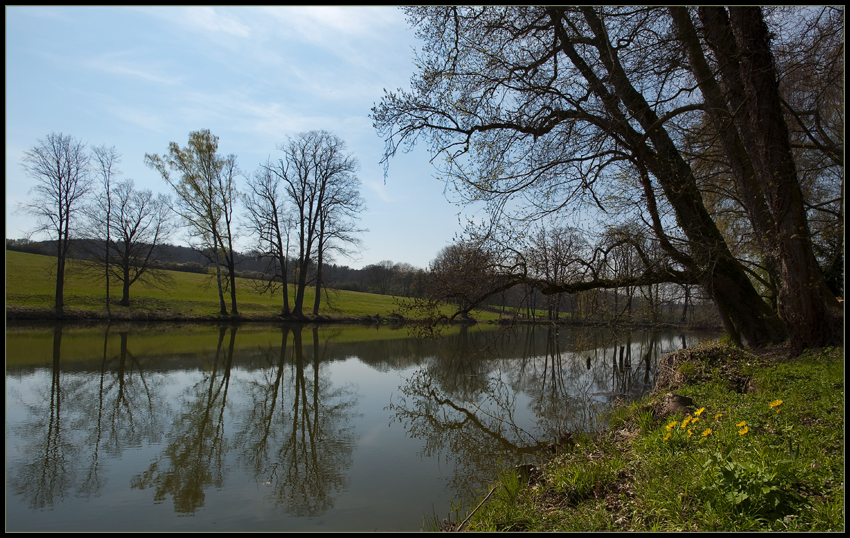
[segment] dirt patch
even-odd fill
[[[742,367],[762,363],[767,360],[749,351],[723,344],[712,344],[694,348],[680,350],[662,357],[659,362],[659,367],[653,394],[660,394],[677,388],[683,385],[708,381],[711,375],[710,371],[715,368],[719,370],[723,379],[727,380],[731,389],[737,392],[748,392],[754,389],[750,378],[744,371]]]

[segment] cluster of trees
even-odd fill
[[[444,165],[440,175],[468,202],[485,202],[491,213],[487,223],[470,227],[441,286],[431,290],[432,299],[463,297],[462,311],[521,284],[551,295],[601,289],[630,290],[663,283],[697,286],[716,304],[729,335],[757,347],[790,339],[794,349],[843,343],[843,252],[843,8],[673,7],[513,7],[407,7],[408,19],[425,42],[409,91],[388,92],[372,111],[373,124],[386,141],[384,161],[423,138]],[[580,229],[563,225],[571,218],[593,220],[593,226]]]
[[[236,263],[245,258],[234,249],[237,226],[235,207],[244,201],[243,224],[256,240],[255,256],[268,261],[264,271],[255,274],[265,279],[264,289],[283,288],[283,315],[304,318],[304,292],[307,284],[317,287],[313,315],[317,314],[324,280],[322,269],[335,253],[348,254],[359,245],[356,222],[364,207],[356,175],[358,161],[347,152],[343,140],[323,130],[299,134],[280,147],[285,156],[276,163],[269,162],[247,179],[247,193],[238,192],[237,179],[241,174],[234,155],[223,156],[218,153],[218,137],[205,130],[190,133],[187,147],[171,142],[165,155],[145,154],[145,163],[158,172],[175,193],[174,203],[169,196],[136,189],[132,180],[118,181],[120,157],[115,148],[95,147],[90,153],[83,143],[67,135],[52,133],[24,154],[23,170],[36,182],[31,200],[19,208],[37,218],[38,226],[33,232],[47,232],[57,256],[55,308],[57,316],[63,315],[65,268],[73,244],[83,245],[89,266],[105,279],[108,312],[111,280],[122,283],[122,305],[129,306],[130,285],[138,281],[160,282],[165,278],[160,253],[180,224],[187,232],[192,247],[214,266],[221,314],[238,316]],[[288,276],[292,270],[296,290],[294,306],[289,308]],[[230,311],[226,308],[225,291],[230,295]]]
[[[129,287],[137,281],[163,278],[152,266],[157,246],[168,238],[175,229],[170,217],[168,197],[154,194],[148,189],[136,189],[132,180],[118,181],[120,157],[114,147],[98,146],[87,152],[85,144],[67,135],[52,133],[24,154],[23,165],[25,171],[36,183],[30,191],[33,197],[19,208],[36,218],[37,226],[32,233],[44,232],[53,239],[57,259],[55,297],[55,311],[58,317],[63,314],[65,270],[75,235],[83,230],[99,246],[88,251],[106,282],[107,308],[111,278],[122,284],[122,305],[129,305]]]

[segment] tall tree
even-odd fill
[[[22,165],[26,174],[37,182],[30,192],[33,196],[32,200],[19,206],[22,210],[34,216],[37,221],[37,227],[32,233],[45,232],[56,240],[57,258],[55,296],[55,314],[60,317],[64,314],[64,290],[66,263],[73,228],[76,224],[77,215],[83,207],[83,199],[89,192],[92,182],[90,174],[90,157],[85,148],[85,144],[68,135],[51,133],[31,149],[25,152]]]
[[[102,222],[103,226],[99,228],[104,232],[102,238],[104,243],[103,256],[103,265],[105,281],[105,288],[107,315],[111,318],[110,293],[110,259],[109,255],[111,244],[112,192],[111,184],[114,176],[121,174],[117,167],[120,162],[120,156],[114,146],[110,147],[103,146],[93,147],[93,152],[96,173],[102,183],[101,189],[94,203],[95,212],[93,216],[95,222]]]
[[[345,230],[353,230],[347,225],[357,218],[357,210],[363,207],[358,191],[359,181],[354,174],[358,165],[356,159],[346,152],[345,143],[335,135],[326,131],[311,131],[297,135],[279,148],[284,152],[284,158],[268,168],[281,182],[284,187],[296,221],[295,235],[297,243],[296,278],[296,292],[292,315],[299,318],[304,318],[303,305],[308,276],[312,265],[317,265],[315,283],[318,296],[322,280],[321,265],[324,253],[334,239],[350,243],[354,236]]]
[[[178,211],[194,239],[199,242],[198,249],[208,253],[215,265],[221,315],[228,315],[221,279],[221,262],[223,256],[228,272],[232,315],[238,315],[236,295],[235,264],[235,253],[233,249],[233,203],[236,196],[235,181],[238,171],[234,154],[223,158],[217,154],[219,139],[207,129],[190,133],[187,148],[181,148],[176,142],[170,142],[168,153],[162,156],[151,154],[144,155],[146,164],[160,172],[163,178],[175,191]],[[178,171],[180,178],[171,178],[171,171]]]
[[[408,9],[409,18],[427,44],[410,92],[388,93],[372,113],[376,128],[386,139],[385,160],[425,135],[433,151],[446,158],[442,175],[468,200],[488,202],[493,223],[488,239],[539,218],[579,211],[604,215],[598,222],[602,227],[621,226],[629,219],[642,220],[668,261],[664,266],[646,265],[643,275],[625,280],[604,278],[558,284],[531,282],[523,272],[512,272],[515,282],[530,282],[546,293],[572,292],[581,286],[616,287],[664,282],[700,285],[717,305],[728,331],[755,346],[781,342],[790,332],[793,340],[811,345],[835,341],[834,325],[819,335],[802,335],[815,329],[794,329],[792,310],[816,312],[804,306],[781,306],[782,318],[761,296],[705,205],[700,174],[687,150],[693,135],[709,119],[722,134],[739,121],[750,122],[749,133],[760,130],[762,139],[758,144],[724,135],[722,160],[733,170],[741,205],[745,206],[754,230],[770,230],[760,252],[766,261],[776,260],[785,294],[824,292],[806,249],[811,249],[798,208],[786,150],[763,139],[767,136],[784,138],[779,96],[767,87],[777,81],[758,8],[732,16],[735,33],[721,40],[724,46],[737,46],[750,69],[736,86],[722,81],[732,55],[713,58],[713,69],[721,71],[721,97],[700,97],[689,89],[706,79],[694,73],[700,66],[690,61],[693,43],[712,48],[698,34],[696,42],[681,31],[676,12],[664,8],[518,7],[425,7]],[[620,216],[609,211],[615,198],[642,200],[638,213]],[[743,92],[744,108],[727,107],[732,86]],[[790,211],[783,231],[778,228],[777,211]],[[769,241],[790,242],[773,255]],[[797,256],[802,261],[790,270],[780,268]],[[784,186],[762,178],[779,175]],[[807,289],[789,283],[795,279],[808,282]],[[823,296],[813,302],[829,303]]]
[[[248,191],[246,195],[247,225],[256,242],[256,249],[260,257],[267,259],[270,263],[266,270],[268,277],[264,289],[274,291],[278,285],[282,291],[282,316],[290,316],[288,275],[289,269],[290,234],[293,222],[288,209],[286,195],[280,183],[280,178],[272,172],[272,165],[270,161],[258,170],[248,182]]]

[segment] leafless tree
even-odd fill
[[[29,192],[33,196],[32,200],[21,205],[20,209],[36,218],[38,227],[32,233],[45,232],[56,240],[57,256],[55,298],[55,314],[60,317],[64,314],[64,290],[66,262],[74,227],[77,223],[77,217],[83,206],[83,199],[89,193],[92,183],[89,166],[90,158],[83,143],[68,135],[51,133],[30,150],[25,152],[22,165],[27,175],[37,183]]]
[[[137,281],[155,283],[167,281],[167,275],[156,268],[158,248],[171,236],[175,228],[170,198],[162,194],[154,195],[151,190],[135,190],[133,180],[127,180],[110,187],[109,197],[103,196],[88,211],[91,231],[99,238],[108,238],[105,252],[98,249],[91,254],[91,259],[99,274],[105,267],[107,279],[112,277],[122,285],[121,306],[130,305],[130,287]],[[104,211],[106,203],[111,207],[110,218]]]
[[[311,131],[297,135],[279,148],[284,154],[284,158],[266,167],[283,186],[295,220],[296,260],[296,292],[292,315],[303,319],[303,302],[311,266],[316,266],[314,281],[317,298],[320,294],[322,282],[321,269],[324,255],[333,244],[356,244],[355,234],[359,231],[353,225],[363,207],[363,202],[359,195],[359,181],[354,174],[358,166],[356,159],[346,152],[345,142],[327,131]],[[318,310],[314,304],[314,314]]]
[[[268,163],[255,172],[253,178],[249,180],[246,201],[247,216],[246,223],[250,233],[255,238],[257,254],[270,262],[266,270],[268,278],[261,289],[274,292],[279,285],[282,292],[282,316],[290,316],[288,280],[291,231],[294,225],[294,220],[289,212],[288,203],[284,189],[280,183],[280,178],[271,171],[272,163]]]

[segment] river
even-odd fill
[[[64,325],[8,323],[6,333],[6,531],[416,531],[432,516],[446,517],[453,502],[470,500],[494,480],[500,467],[533,460],[540,441],[554,441],[562,431],[599,428],[600,414],[618,399],[636,398],[651,388],[659,356],[718,335],[561,327],[452,327],[438,340],[413,338],[406,329],[383,326],[245,324],[240,326],[181,324]]]

